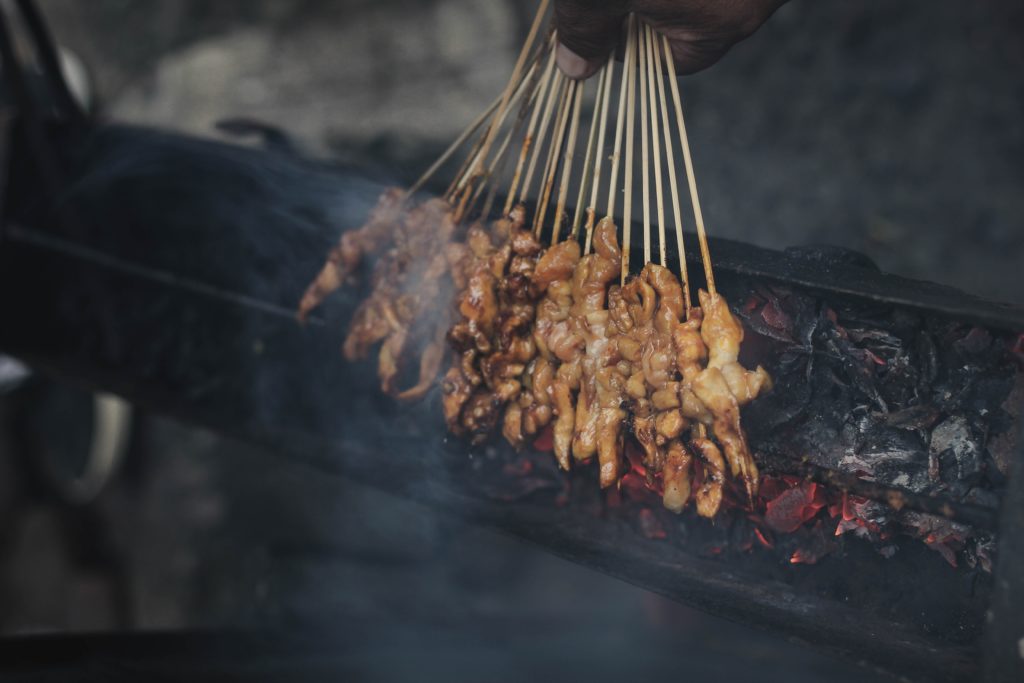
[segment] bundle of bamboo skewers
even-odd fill
[[[630,15],[622,67],[611,57],[596,76],[586,141],[584,109],[589,82],[569,80],[555,68],[556,33],[542,35],[549,2],[543,0],[505,90],[410,189],[386,191],[363,228],[345,233],[299,304],[300,318],[355,275],[367,256],[376,256],[369,293],[353,317],[344,349],[349,360],[364,359],[377,344],[381,390],[404,401],[421,398],[437,385],[446,357],[450,363],[440,382],[443,408],[449,430],[479,443],[499,432],[517,448],[549,440],[561,467],[597,460],[602,487],[615,485],[628,470],[643,472],[669,509],[680,511],[693,499],[699,514],[710,517],[718,512],[730,474],[753,500],[760,478],[740,423],[740,408],[771,385],[765,370],[747,371],[736,361],[744,332],[716,290],[669,40]],[[707,288],[693,306],[687,269],[675,151],[681,149]],[[419,190],[468,143],[470,148],[443,197],[419,201]],[[643,262],[631,270],[633,198],[641,201]],[[670,199],[679,273],[668,271],[669,237],[666,233],[666,193]],[[640,154],[640,193],[634,197],[634,161]],[[506,195],[500,214],[489,224],[501,191]],[[621,193],[621,229],[614,223]],[[577,198],[571,218],[568,203],[571,193]]]

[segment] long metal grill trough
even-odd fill
[[[39,150],[13,128],[8,163],[3,240],[0,245],[0,349],[62,378],[122,395],[140,405],[275,449],[287,457],[362,481],[536,543],[551,552],[723,617],[760,626],[913,680],[973,680],[986,666],[991,680],[1011,680],[1019,670],[1022,546],[1013,533],[1003,533],[993,575],[979,566],[952,568],[921,542],[908,541],[889,559],[863,540],[851,539],[813,565],[794,564],[780,551],[746,546],[742,523],[712,526],[686,517],[669,519],[630,499],[613,506],[584,476],[567,484],[547,455],[517,459],[498,447],[473,448],[447,436],[435,405],[400,408],[379,395],[371,368],[346,364],[338,353],[343,326],[355,303],[354,294],[338,297],[306,328],[295,323],[292,308],[341,226],[357,225],[381,188],[351,171],[317,165],[296,157],[126,128],[48,128],[52,165],[40,166]],[[816,301],[956,321],[1004,336],[1024,330],[1024,310],[974,298],[944,287],[898,278],[823,252],[783,253],[720,240],[712,244],[722,289],[735,301],[755,284],[786,288]],[[1012,479],[992,501],[967,501],[874,483],[782,459],[770,467],[870,499],[893,500],[910,511],[935,512],[991,533],[1022,527],[1024,504]],[[1019,443],[1009,458],[1020,461]]]

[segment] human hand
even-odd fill
[[[669,38],[678,74],[691,74],[706,68],[718,61],[733,45],[754,33],[786,0],[555,0],[555,12],[559,41],[557,61],[562,72],[573,79],[585,79],[596,73],[619,43],[623,32],[623,23],[629,12],[633,12]]]

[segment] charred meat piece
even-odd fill
[[[466,236],[466,248],[460,257],[452,275],[458,289],[456,304],[459,319],[448,334],[449,342],[461,355],[447,375],[446,387],[474,386],[472,395],[463,402],[457,433],[469,433],[475,442],[487,439],[496,427],[500,416],[502,434],[512,445],[519,446],[550,419],[550,395],[537,396],[537,385],[543,383],[543,367],[536,366],[538,351],[533,330],[538,300],[543,293],[543,287],[534,283],[543,248],[525,227],[525,208],[517,205],[506,218],[495,220],[488,231],[480,222],[470,227]],[[445,418],[452,424],[457,392],[453,390]],[[545,267],[564,268],[556,263],[555,254],[545,262]]]

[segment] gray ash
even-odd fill
[[[777,388],[744,411],[744,422],[752,442],[763,455],[783,461],[806,460],[819,466],[915,493],[994,507],[1006,480],[1005,465],[1019,411],[1017,395],[1022,379],[1020,359],[1015,352],[1021,337],[916,314],[906,310],[845,303],[826,303],[787,288],[748,284],[745,294],[732,299],[750,334],[744,350],[770,370]],[[967,562],[987,566],[991,539],[963,525],[869,501],[859,501],[852,507],[855,520],[841,520],[837,533],[853,530],[874,540],[881,550],[888,540],[902,533],[919,537],[955,564],[955,550],[968,549]]]

